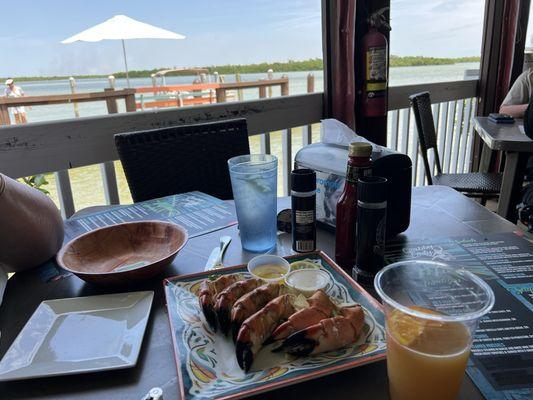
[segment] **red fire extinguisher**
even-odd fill
[[[364,75],[362,90],[362,112],[365,117],[376,117],[385,116],[387,112],[388,100],[388,95],[387,91],[388,85],[388,43],[386,37],[378,29],[383,28],[391,30],[389,25],[383,14],[389,7],[385,7],[375,12],[370,16],[369,21],[370,28],[367,33],[363,36],[361,43],[361,49],[363,61]]]

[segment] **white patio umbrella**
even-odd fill
[[[133,19],[124,15],[117,15],[103,22],[64,40],[60,43],[67,44],[79,41],[92,42],[97,42],[103,40],[121,40],[122,42],[124,61],[128,86],[130,88],[129,76],[126,53],[125,40],[132,39],[172,39],[177,40],[186,38],[185,36],[145,23]]]

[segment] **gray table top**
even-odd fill
[[[493,150],[497,150],[519,152],[533,152],[533,140],[526,136],[523,130],[523,123],[521,119],[512,124],[497,124],[490,121],[488,117],[474,117],[474,125],[476,130],[486,145]]]
[[[217,245],[220,235],[230,235],[233,239],[224,258],[225,265],[237,265],[248,261],[255,255],[241,250],[237,227],[233,226],[213,233],[191,239],[162,276],[154,278],[130,290],[155,290],[153,305],[138,363],[135,368],[107,372],[4,383],[0,383],[0,399],[140,399],[150,388],[158,386],[164,389],[164,399],[179,399],[178,382],[168,321],[161,281],[164,277],[202,271],[211,249]],[[512,232],[516,226],[448,187],[431,186],[413,188],[411,223],[409,229],[400,236],[407,241],[421,238],[478,234],[493,232]],[[107,293],[113,290],[90,285],[73,276],[45,284],[34,269],[22,273],[18,273],[9,280],[4,301],[0,307],[0,357],[4,355],[15,338],[41,301],[51,299],[84,296]],[[323,400],[324,398],[353,399],[356,392],[358,398],[371,399],[388,399],[386,363],[382,361],[256,396],[263,399],[298,398]],[[319,229],[317,233],[317,247],[330,255],[334,255],[334,234]],[[469,378],[465,378],[461,390],[460,399],[482,399],[481,395]],[[276,252],[281,255],[292,254],[290,234],[279,234]],[[290,204],[288,197],[278,200],[278,209],[288,208]]]

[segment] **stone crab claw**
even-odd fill
[[[223,275],[214,280],[206,279],[201,283],[198,294],[199,305],[210,328],[215,332],[217,331],[217,317],[214,309],[215,297],[228,286],[242,279],[242,277],[238,274],[233,274],[231,275]]]
[[[318,290],[309,298],[307,300],[309,307],[301,309],[289,317],[288,320],[277,327],[272,334],[267,343],[283,340],[292,334],[296,332],[309,327],[317,323],[326,318],[332,317],[334,312],[337,310],[337,306],[333,303],[327,294],[323,290]]]
[[[277,326],[295,312],[294,303],[294,296],[288,294],[284,294],[275,298],[269,302],[261,309],[244,321],[237,336],[236,345],[236,357],[239,365],[245,372],[249,371],[254,360],[266,339],[269,338],[272,333]]]
[[[297,356],[305,356],[339,349],[348,345],[356,341],[364,325],[364,311],[360,305],[351,307],[340,309],[340,315],[333,317],[324,319],[313,325],[294,333],[285,339],[277,351],[284,351],[289,354]]]

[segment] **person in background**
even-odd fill
[[[5,96],[8,97],[17,98],[25,96],[24,91],[20,87],[15,85],[13,80],[14,79],[10,78],[5,81],[6,88],[4,92]],[[23,124],[27,123],[27,119],[25,109],[23,106],[18,107],[12,107],[15,119],[15,124]]]
[[[515,81],[501,105],[499,112],[505,114],[511,115],[515,118],[523,118],[525,112],[529,104],[529,102],[533,92],[533,69],[528,69],[521,74]]]

